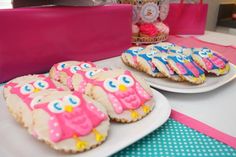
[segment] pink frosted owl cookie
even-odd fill
[[[89,68],[96,67],[92,62],[88,62],[72,61],[66,61],[62,62],[59,63],[55,64],[54,64],[50,70],[49,75],[52,79],[59,81],[59,75],[62,70],[66,68],[68,68],[72,66],[74,66],[75,70],[78,69],[85,69]]]
[[[106,113],[105,109],[102,105],[83,94],[78,92],[64,91],[53,91],[46,96],[42,98],[40,103],[36,104],[35,108],[32,113],[33,117],[33,128],[35,133],[35,137],[40,140],[44,141],[56,150],[73,153],[85,151],[95,147],[101,144],[106,138],[108,134],[109,124],[109,119]]]
[[[194,61],[200,65],[203,69],[209,73],[212,73],[218,76],[221,75],[228,73],[230,69],[229,61],[224,57],[216,52],[213,51],[207,48],[200,48],[196,49],[193,49],[193,52],[192,57]]]
[[[153,108],[155,103],[152,97],[152,93],[150,87],[141,79],[133,75],[130,71],[118,69],[113,69],[115,70],[111,70],[99,73],[95,78],[91,92],[91,97],[95,100],[99,102],[104,105],[107,110],[108,114],[110,118],[116,121],[124,123],[133,122],[138,120],[147,115]]]
[[[94,79],[94,76],[98,74],[100,72],[105,71],[108,69],[106,68],[101,69],[97,68],[79,69],[75,66],[71,66],[71,67],[63,69],[60,73],[59,78],[60,78],[60,82],[65,85],[71,90],[79,91],[79,92],[87,94],[90,89],[92,83]]]
[[[32,119],[30,117],[35,104],[36,103],[41,99],[42,95],[39,94],[39,93],[53,89],[62,90],[68,90],[68,88],[49,78],[44,75],[29,75],[25,76],[19,77],[8,82],[4,87],[4,92],[6,103],[10,112],[16,120],[28,128],[31,128],[32,123]]]

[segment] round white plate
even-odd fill
[[[153,89],[153,93],[156,103],[155,107],[151,113],[138,122],[127,124],[111,123],[108,138],[103,144],[98,147],[83,153],[73,154],[67,154],[59,152],[54,150],[44,143],[37,140],[27,133],[26,129],[20,126],[11,116],[8,112],[2,96],[2,88],[1,86],[0,101],[0,132],[1,136],[0,147],[0,157],[16,157],[20,156],[29,157],[40,157],[45,156],[50,157],[84,157],[105,156],[109,156],[115,153],[137,141],[161,126],[161,125],[165,123],[169,117],[171,112],[171,108],[168,101],[162,94],[157,91]]]
[[[236,78],[236,69],[234,65],[230,63],[230,72],[225,75],[217,77],[212,75],[207,75],[207,79],[206,82],[200,85],[194,85],[190,83],[186,82],[178,82],[172,81],[166,78],[153,78],[142,72],[140,72],[132,68],[127,66],[121,61],[120,57],[115,57],[110,59],[104,60],[97,62],[97,65],[104,67],[109,67],[127,69],[139,75],[147,81],[152,87],[167,91],[179,93],[201,93],[210,91],[215,89],[231,81]]]

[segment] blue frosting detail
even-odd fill
[[[40,82],[39,81],[38,85],[43,88],[46,86],[44,85]]]
[[[24,87],[25,91],[30,91],[30,90],[29,86],[26,86]]]
[[[72,104],[76,104],[78,102],[76,101],[75,101],[71,98],[69,98],[70,103]]]
[[[137,50],[133,50],[129,49],[124,52],[130,54],[133,56],[137,56],[138,52],[142,51],[144,48],[141,48]]]
[[[152,67],[151,63],[149,63],[153,60],[146,55],[147,54],[139,54],[139,56],[143,58],[148,62],[151,67]],[[158,73],[159,71],[156,67],[155,68],[152,72],[154,73]]]
[[[114,88],[117,86],[115,85],[114,85],[112,81],[109,81],[109,85]]]
[[[61,110],[63,109],[59,106],[58,107],[59,103],[55,103],[53,106],[56,108],[54,109]]]
[[[160,61],[164,64],[167,65],[169,63],[162,58],[163,57],[155,56],[154,58],[159,60]]]
[[[168,52],[168,48],[164,48],[160,46],[154,46],[154,48],[155,48],[161,52]]]
[[[130,83],[130,81],[125,77],[122,78],[125,83]]]

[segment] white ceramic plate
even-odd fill
[[[0,102],[0,133],[1,137],[0,144],[0,157],[16,157],[20,156],[29,157],[41,157],[45,156],[49,157],[81,157],[104,156],[109,156],[130,145],[153,131],[159,127],[166,122],[170,115],[171,108],[166,98],[160,93],[155,90],[153,90],[154,97],[156,101],[156,105],[153,111],[147,116],[141,120],[137,122],[129,124],[124,124],[112,123],[107,140],[103,144],[96,148],[86,152],[77,154],[68,154],[57,152],[52,149],[47,145],[35,139],[27,133],[26,129],[22,128],[11,116],[8,112],[2,96],[2,91],[1,89]]]
[[[107,67],[120,68],[127,69],[132,71],[139,75],[147,81],[152,87],[167,91],[179,93],[200,93],[210,91],[215,89],[231,81],[236,78],[236,69],[234,65],[230,63],[230,68],[231,68],[228,74],[221,76],[217,77],[215,76],[207,75],[207,79],[206,82],[200,85],[194,85],[187,82],[175,82],[170,80],[166,78],[153,78],[149,76],[142,72],[137,71],[134,69],[127,66],[121,61],[120,57],[115,57],[113,58],[96,62],[99,66],[103,67]]]

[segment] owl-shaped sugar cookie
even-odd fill
[[[176,81],[183,81],[183,80],[170,66],[167,61],[168,57],[169,54],[167,53],[159,53],[155,55],[152,59],[153,64],[154,64],[159,71],[165,76],[170,79]]]
[[[104,105],[107,110],[108,114],[110,118],[116,121],[125,123],[130,122],[136,121],[147,115],[154,107],[154,101],[152,97],[152,93],[150,87],[141,79],[133,75],[130,71],[118,69],[109,70],[104,72],[100,72],[95,78],[91,92],[91,97],[95,100],[99,102]]]
[[[229,62],[226,58],[214,51],[207,48],[196,48],[198,49],[193,49],[193,52],[192,57],[196,63],[198,63],[203,69],[209,73],[212,73],[218,76],[221,75],[228,73],[230,69]]]
[[[152,58],[157,54],[161,52],[155,49],[146,48],[140,52],[137,58],[138,65],[139,69],[140,69],[149,75],[153,77],[164,77],[164,76],[157,68],[154,64],[153,65]]]
[[[138,69],[138,63],[137,65],[138,61],[137,63],[137,57],[140,51],[141,52],[144,48],[142,47],[132,47],[122,53],[121,58],[123,62],[124,63],[129,66],[134,68]]]
[[[59,62],[61,63],[54,64],[50,70],[49,75],[52,79],[59,81],[60,81],[59,78],[60,80],[59,76],[61,71],[66,68],[73,67],[72,69],[76,70],[85,69],[89,68],[96,67],[92,62],[88,62],[74,61],[65,61],[63,62]]]
[[[4,87],[4,94],[8,108],[11,113],[15,119],[24,125],[24,126],[29,128],[31,125],[31,120],[30,116],[33,109],[34,105],[38,100],[39,102],[42,95],[38,93],[40,93],[52,89],[64,90],[68,90],[68,88],[53,80],[49,78],[42,74],[40,75],[30,75],[19,77],[8,82]]]
[[[106,138],[108,133],[109,123],[109,119],[107,115],[104,107],[90,98],[83,94],[78,92],[64,91],[50,91],[52,92],[42,98],[41,102],[38,103],[33,111],[33,119],[34,123],[33,127],[36,137],[41,140],[51,145],[54,149],[59,150],[66,152],[81,152],[92,148],[101,144]]]
[[[164,52],[165,53],[169,52],[169,49],[175,46],[175,44],[168,42],[159,42],[161,43],[149,45],[145,48],[154,49],[155,49],[159,51],[160,52]]]
[[[172,55],[168,55],[168,57],[167,61],[171,68],[181,77],[185,80],[191,83],[196,84],[200,84],[204,83],[206,79],[204,71],[201,67],[196,64],[193,60],[188,57],[178,54],[170,54]]]
[[[105,71],[109,68],[98,68],[94,67],[90,68],[84,68],[84,69],[77,65],[73,65],[73,66],[68,67],[61,70],[59,74],[59,80],[63,85],[67,86],[70,90],[79,92],[87,94],[90,89],[91,85],[93,82],[94,76],[98,74],[98,73],[102,71]]]

